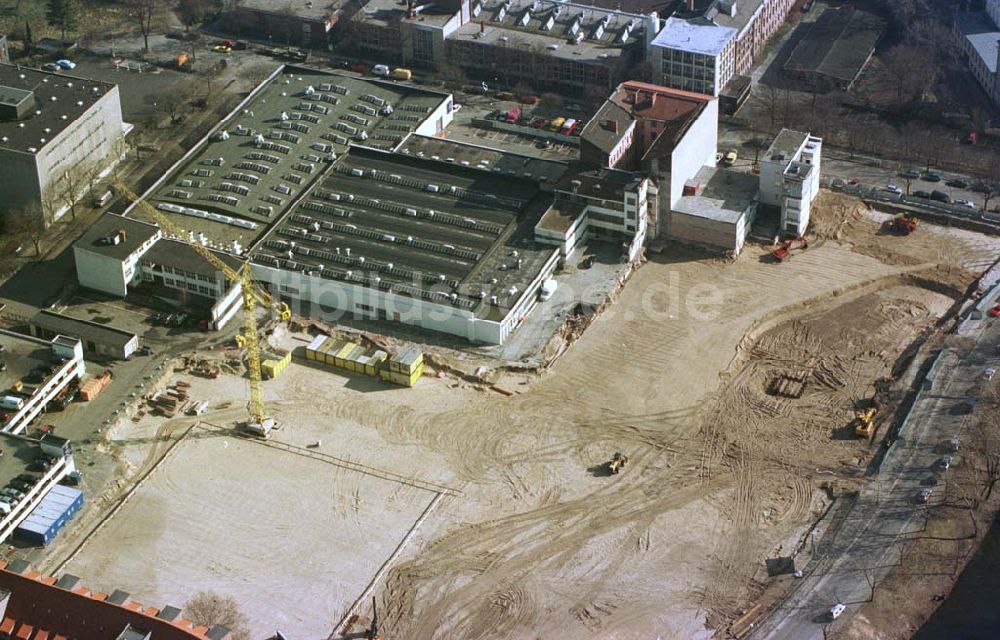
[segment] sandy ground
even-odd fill
[[[341,637],[346,628],[334,628],[403,541],[437,489],[450,491],[408,539],[375,585],[384,638],[707,638],[760,592],[764,559],[788,552],[823,507],[820,468],[857,482],[870,455],[869,444],[846,436],[855,403],[871,397],[875,380],[890,375],[901,353],[923,334],[1000,251],[997,239],[926,225],[907,238],[879,234],[884,217],[826,195],[816,216],[813,246],[784,264],[771,264],[755,246],[731,263],[671,245],[636,272],[613,305],[543,375],[508,374],[499,381],[519,393],[510,398],[452,378],[426,377],[411,390],[294,364],[265,388],[271,409],[284,426],[275,439],[301,448],[319,438],[325,463],[232,437],[186,438],[67,567],[91,582],[119,586],[152,603],[176,602],[205,585],[239,596],[259,635],[280,629],[297,637]],[[193,379],[193,396],[232,401],[232,408],[205,415],[207,421],[227,425],[238,416],[246,383],[230,374],[214,381]],[[139,467],[150,455],[149,433],[163,433],[163,420],[145,418],[116,432],[114,444]],[[801,399],[776,398],[765,391],[773,377],[789,370],[804,371],[809,382]],[[632,459],[622,475],[608,476],[602,466],[618,450]],[[371,616],[365,601],[350,631],[358,632]],[[305,344],[306,336],[290,336],[285,343]],[[174,438],[190,421],[175,421]]]

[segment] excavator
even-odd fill
[[[871,438],[874,433],[874,418],[877,412],[877,407],[873,406],[868,409],[856,412],[854,421],[855,435],[862,438]]]
[[[917,229],[919,222],[914,216],[905,213],[901,213],[893,217],[889,226],[892,232],[902,235],[909,235]]]
[[[802,251],[808,248],[808,242],[804,236],[799,237],[781,242],[776,248],[772,250],[770,255],[778,262],[783,262],[792,256],[792,251],[797,249]]]
[[[617,451],[607,465],[609,472],[612,474],[618,474],[628,462],[628,456]]]
[[[253,282],[250,262],[246,260],[238,271],[221,259],[208,248],[197,243],[191,243],[191,247],[204,259],[225,275],[227,279],[240,285],[243,299],[244,331],[239,340],[247,350],[248,372],[250,383],[250,399],[248,403],[249,418],[243,426],[252,433],[266,438],[275,424],[274,419],[267,416],[263,399],[260,340],[255,313],[258,304],[271,311],[282,321],[290,320],[291,312],[286,302],[273,299],[265,289]],[[146,201],[142,200],[123,183],[117,182],[114,189],[137,206],[159,224],[165,232],[182,238],[186,235],[181,228]]]

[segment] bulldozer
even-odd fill
[[[628,457],[620,452],[616,452],[608,463],[608,469],[611,474],[618,474],[628,462]]]
[[[801,251],[808,248],[808,242],[804,236],[799,237],[781,242],[778,246],[771,251],[772,258],[778,262],[783,262],[792,256],[792,251],[796,249]]]
[[[901,213],[893,217],[889,226],[892,232],[902,235],[909,235],[917,229],[919,222],[914,216],[905,213]]]
[[[862,438],[871,438],[874,433],[874,418],[877,411],[877,407],[873,406],[871,408],[856,412],[854,421],[855,435]]]

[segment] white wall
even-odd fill
[[[701,114],[692,125],[671,153],[671,163],[669,205],[672,210],[682,195],[685,182],[694,177],[703,166],[714,166],[718,143],[718,99],[713,99],[706,104]]]
[[[127,284],[124,274],[124,263],[117,259],[93,252],[81,247],[74,247],[74,253],[79,285],[120,297],[125,297],[127,290]]]
[[[416,134],[432,137],[438,134],[451,123],[454,118],[453,101],[453,96],[449,94],[434,110],[415,130]]]
[[[73,379],[82,379],[84,375],[84,366],[81,347],[80,351],[75,351],[73,357],[57,369],[54,374],[25,401],[24,406],[2,427],[5,432],[17,434],[25,430],[28,424],[44,410],[46,404],[56,396]],[[52,346],[50,341],[18,335],[19,339],[30,339],[45,345]]]

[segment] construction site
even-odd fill
[[[279,629],[289,637],[330,638],[361,637],[376,614],[382,638],[520,638],[553,635],[581,638],[707,638],[720,636],[769,589],[768,562],[808,552],[809,533],[840,497],[860,487],[906,393],[901,378],[919,346],[944,334],[961,301],[1000,254],[1000,238],[926,223],[900,232],[890,216],[870,210],[856,199],[824,192],[814,204],[808,247],[792,245],[781,261],[770,256],[774,247],[749,245],[735,261],[671,243],[649,257],[607,303],[568,317],[544,351],[552,356],[537,367],[512,366],[481,349],[423,348],[422,357],[407,343],[291,317],[266,299],[248,302],[278,311],[258,318],[261,350],[251,355],[244,335],[171,361],[147,392],[103,432],[101,447],[117,460],[119,478],[40,566],[41,571],[86,575],[92,584],[126,584],[140,601],[183,601],[193,585],[237,597],[258,636]],[[267,439],[240,426],[268,419]],[[392,363],[393,376],[378,374],[383,363]],[[251,375],[256,358],[263,380]]]

